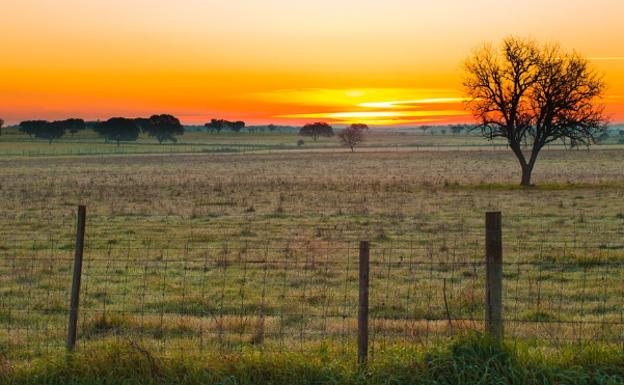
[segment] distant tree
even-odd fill
[[[344,129],[338,133],[338,137],[343,146],[348,147],[354,152],[355,147],[359,146],[365,139],[365,134],[370,128],[365,124],[352,124]]]
[[[333,128],[328,124],[324,122],[316,122],[314,123],[306,124],[300,129],[299,134],[302,136],[307,136],[312,137],[315,142],[318,138],[322,136],[325,137],[332,137],[334,134]]]
[[[95,125],[94,130],[99,135],[105,138],[106,141],[115,141],[118,147],[121,141],[137,141],[140,132],[140,128],[135,119],[132,119],[120,117],[114,117]]]
[[[601,97],[605,84],[590,67],[588,61],[575,53],[566,53],[556,46],[541,46],[532,41],[512,37],[504,40],[500,51],[487,46],[466,60],[464,86],[470,99],[466,104],[478,122],[482,135],[490,140],[499,137],[505,138],[520,164],[522,171],[521,185],[530,185],[532,172],[540,151],[548,143],[558,141],[575,146],[580,144],[589,145],[606,129],[606,121],[603,115],[603,107],[595,104],[595,100]],[[523,153],[523,146],[530,146],[529,154]]]
[[[607,130],[604,131],[596,136],[595,141],[597,143],[602,143],[608,140],[610,136]]]
[[[47,124],[48,124],[48,122],[44,120],[29,120],[27,121],[23,121],[19,123],[18,127],[18,131],[28,135],[32,138],[35,134],[35,132],[41,130],[41,128]]]
[[[53,122],[56,124],[60,125],[64,127],[66,131],[70,132],[70,133],[72,137],[78,132],[85,129],[86,125],[83,119],[73,118],[72,118],[60,121]]]
[[[22,121],[19,126],[19,131],[27,134],[31,137],[42,139],[46,139],[51,144],[53,140],[61,138],[65,134],[66,130],[65,125],[60,121],[49,122],[44,120],[35,120],[31,121]]]
[[[270,132],[274,132],[277,128],[277,126],[273,124],[269,124],[267,127]]]
[[[464,129],[464,126],[462,125],[451,125],[450,128],[451,132],[455,135],[457,135],[461,133]]]
[[[62,138],[68,130],[73,133],[85,128],[85,122],[81,119],[67,119],[65,120],[61,120],[50,122],[43,120],[38,120],[24,121],[19,124],[18,129],[21,132],[27,134],[31,137],[48,140],[51,144],[54,140]]]
[[[204,125],[209,132],[219,132],[222,130],[227,129],[232,131],[237,132],[241,131],[245,126],[245,122],[241,121],[234,121],[234,122],[221,119],[210,119],[212,120]]]
[[[46,139],[51,144],[53,140],[62,138],[66,132],[66,126],[64,121],[54,121],[52,122],[47,122],[34,134],[36,138]]]
[[[219,132],[223,129],[224,125],[224,120],[220,119],[211,119],[211,121],[210,122],[205,124],[204,126],[206,127],[209,132]]]
[[[623,137],[624,137],[624,130],[619,130],[619,135]]]
[[[85,127],[86,129],[90,129],[92,130],[98,125],[100,121],[98,120],[94,121],[86,121],[85,123]]]
[[[245,122],[243,121],[236,121],[234,122],[226,122],[229,127],[230,130],[236,132],[240,132],[245,126]]]
[[[184,135],[184,128],[176,117],[166,114],[159,115],[153,115],[148,119],[144,119],[140,118],[135,120],[136,124],[141,127],[142,130],[150,136],[156,137],[160,144],[168,140],[176,143],[177,141],[176,135]]]
[[[4,124],[4,120],[0,118],[0,137],[2,134],[2,128]]]

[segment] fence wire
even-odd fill
[[[357,340],[358,302],[358,240],[271,239],[257,240],[211,238],[206,232],[155,224],[153,229],[145,227],[129,236],[99,217],[88,223],[80,297],[78,348],[97,342],[131,340],[163,354],[175,352],[228,352],[248,349],[303,352],[322,345],[351,355]],[[537,235],[513,234],[513,223],[504,223],[503,308],[505,338],[531,340],[554,345],[600,343],[624,347],[624,247],[614,231],[590,242],[548,240]],[[372,242],[370,254],[370,351],[372,356],[388,347],[435,343],[440,338],[484,328],[485,259],[482,227],[468,226],[460,230],[401,241],[380,237]],[[73,227],[70,216],[45,236],[18,231],[3,238],[0,250],[0,346],[11,355],[24,357],[63,350],[66,336],[73,263]]]

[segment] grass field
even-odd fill
[[[337,359],[328,350],[318,350],[306,355],[296,354],[263,355],[251,352],[225,356],[219,355],[205,356],[201,359],[183,354],[168,358],[155,356],[133,343],[110,343],[86,352],[81,352],[71,357],[55,357],[46,361],[38,361],[26,366],[8,366],[4,361],[0,376],[0,383],[13,384],[116,384],[273,384],[277,385],[322,384],[520,384],[528,385],[543,384],[615,385],[624,383],[623,357],[613,351],[596,349],[581,351],[573,349],[562,349],[556,352],[541,351],[525,345],[501,346],[491,340],[469,336],[423,350],[416,347],[407,351],[391,352],[363,370],[349,361]]]
[[[33,139],[12,129],[4,129],[4,133],[0,138],[0,156],[31,156],[96,155],[125,154],[219,153],[252,153],[291,150],[300,152],[336,150],[342,151],[337,138],[321,138],[317,141],[291,133],[270,132],[246,133],[224,132],[220,133],[188,132],[175,144],[168,142],[160,144],[154,139],[142,134],[137,142],[125,142],[118,146],[114,143],[106,143],[89,130],[78,133],[74,136],[67,136],[50,144],[45,140]],[[487,144],[478,135],[439,135],[434,135],[411,132],[388,132],[372,131],[363,146],[369,150],[381,148],[399,150],[421,148],[453,150],[459,146],[489,149],[505,145],[500,141]],[[298,144],[298,140],[303,140],[303,145]]]
[[[130,341],[167,362],[162,370],[175,370],[180,354],[208,356],[217,352],[237,355],[233,366],[254,363],[254,352],[307,354],[322,352],[346,361],[353,359],[357,297],[357,249],[359,240],[372,240],[371,304],[373,357],[380,364],[416,348],[414,371],[399,381],[407,382],[427,365],[425,350],[447,345],[446,338],[465,329],[481,330],[483,315],[483,219],[485,211],[502,210],[505,251],[505,311],[507,336],[547,355],[556,346],[564,357],[568,344],[588,344],[592,349],[623,348],[624,208],[624,150],[615,146],[597,146],[588,151],[553,148],[543,153],[534,175],[535,188],[518,188],[519,168],[511,153],[502,148],[478,147],[474,137],[455,143],[421,135],[377,134],[369,139],[370,147],[354,153],[337,149],[334,140],[320,140],[315,151],[296,151],[297,136],[284,134],[195,137],[191,134],[176,146],[180,153],[157,154],[155,143],[121,144],[117,156],[84,155],[90,145],[98,155],[117,146],[95,143],[88,137],[56,144],[11,141],[5,135],[0,143],[0,297],[0,364],[30,375],[39,369],[27,365],[63,351],[71,273],[76,204],[86,204],[88,217],[79,338],[79,352],[100,351],[109,343],[112,357]],[[343,367],[320,373],[319,382],[331,381],[327,376],[339,375],[356,384],[363,380]],[[267,148],[260,151],[202,152],[202,148],[233,148],[236,144]],[[539,361],[534,351],[513,358],[514,364]],[[323,362],[315,361],[304,364],[301,370],[322,370]],[[574,372],[574,366],[567,361],[551,367]],[[53,382],[61,383],[65,364],[61,364]],[[578,383],[622,383],[605,378]],[[376,375],[383,377],[393,370],[386,368]],[[451,347],[439,357],[456,352]]]

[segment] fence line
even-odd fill
[[[171,245],[166,242],[141,244],[103,244],[89,238],[91,223],[85,227],[84,208],[80,208],[74,248],[52,239],[49,248],[33,248],[19,242],[0,250],[0,342],[11,354],[28,355],[78,347],[99,341],[130,339],[162,353],[176,351],[227,351],[252,348],[262,351],[305,351],[324,343],[353,356],[362,364],[388,346],[426,344],[468,330],[486,331],[499,338],[528,339],[550,344],[579,343],[600,343],[624,347],[623,295],[624,260],[620,249],[600,249],[599,244],[575,245],[519,241],[503,245],[501,213],[486,213],[485,233],[481,229],[481,242],[436,244],[413,241],[334,244],[330,242],[263,241],[251,242],[196,241]],[[65,254],[74,249],[74,259]]]

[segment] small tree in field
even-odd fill
[[[0,137],[2,134],[2,128],[4,124],[4,120],[0,118]]]
[[[312,137],[314,141],[317,141],[319,137],[323,136],[324,137],[332,137],[334,134],[333,128],[328,124],[324,122],[314,122],[316,123],[305,124],[300,130],[299,134],[302,136],[307,136]]]
[[[522,171],[521,185],[530,185],[532,172],[541,150],[546,144],[557,141],[574,146],[581,144],[590,145],[606,130],[606,122],[603,115],[603,107],[595,103],[602,96],[604,84],[600,77],[591,69],[587,60],[575,53],[564,52],[556,45],[540,45],[532,41],[512,37],[505,39],[500,49],[485,47],[475,53],[466,61],[464,87],[470,99],[467,103],[477,121],[482,135],[490,140],[499,137],[505,138],[520,164]],[[526,154],[522,147],[530,148]]]
[[[342,145],[350,148],[353,153],[355,148],[355,147],[359,146],[365,139],[365,134],[369,128],[366,124],[353,124],[338,133],[338,137]]]

